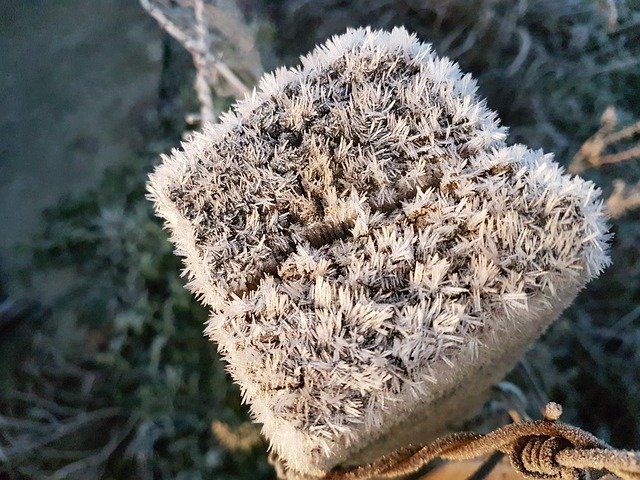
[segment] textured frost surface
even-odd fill
[[[257,92],[173,153],[152,173],[149,190],[159,215],[165,218],[178,254],[184,256],[189,288],[213,310],[207,330],[229,363],[229,369],[278,455],[295,471],[317,473],[341,460],[341,450],[358,448],[380,435],[383,425],[411,414],[415,405],[439,392],[441,366],[476,357],[483,333],[517,327],[519,321],[550,323],[549,313],[567,303],[557,292],[576,291],[607,265],[605,225],[597,192],[591,183],[565,175],[551,157],[519,145],[508,147],[496,116],[475,93],[475,81],[401,28],[388,32],[357,29],[332,39],[301,60],[302,67],[265,76]]]

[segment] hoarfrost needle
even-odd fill
[[[486,397],[487,389],[511,368],[522,353],[575,297],[576,293],[608,264],[606,231],[599,194],[591,183],[565,175],[552,157],[520,145],[506,146],[506,131],[476,92],[476,81],[400,27],[390,32],[367,29],[348,30],[302,58],[302,66],[266,75],[255,93],[165,158],[151,176],[149,191],[159,215],[165,219],[178,254],[184,257],[188,286],[212,311],[206,331],[228,361],[229,369],[277,456],[292,473],[320,475],[337,465],[365,463],[404,444],[425,442],[444,432],[452,421],[472,415]]]

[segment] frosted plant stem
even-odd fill
[[[196,68],[195,89],[200,103],[201,119],[203,123],[208,122],[213,122],[215,118],[213,100],[211,89],[207,78],[208,74],[207,70],[209,62],[208,61],[207,30],[204,15],[204,0],[195,0],[194,6],[199,47],[197,52],[192,52],[195,66]]]

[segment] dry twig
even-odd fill
[[[139,0],[142,6],[160,25],[163,29],[177,40],[191,53],[196,69],[195,87],[201,107],[200,115],[190,117],[202,122],[214,121],[215,117],[212,90],[219,96],[243,97],[249,90],[248,84],[254,83],[262,73],[262,66],[254,43],[253,34],[243,20],[242,15],[234,1],[219,2],[211,0],[180,0],[176,2],[170,2],[166,0]],[[227,63],[233,61],[233,68]]]
[[[615,153],[604,153],[607,148],[632,139],[640,133],[640,120],[622,129],[617,129],[617,117],[614,107],[608,107],[601,117],[601,128],[583,144],[572,160],[568,168],[569,173],[577,174],[589,169],[636,159],[640,159],[640,142],[634,145]],[[613,218],[620,218],[629,211],[640,207],[640,181],[634,187],[621,180],[615,180],[614,185],[614,191],[606,201],[606,205],[609,215]]]
[[[227,449],[231,451],[248,451],[261,444],[262,440],[259,427],[253,423],[247,422],[243,423],[236,428],[232,428],[227,424],[220,421],[214,421],[212,424],[212,432],[218,441]]]
[[[640,207],[640,181],[633,186],[629,186],[623,180],[617,180],[613,182],[614,191],[606,201],[606,207],[611,217],[615,218],[619,218],[629,211]]]
[[[583,144],[572,160],[568,168],[569,173],[578,174],[590,168],[598,168],[604,165],[617,163],[629,160],[640,158],[640,144],[635,145],[617,153],[605,154],[605,150],[609,147],[631,139],[636,135],[640,134],[640,121],[621,129],[617,130],[617,119],[614,107],[609,107],[604,112],[601,119],[601,128]]]

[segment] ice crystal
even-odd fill
[[[299,68],[282,69],[264,77],[257,92],[237,104],[217,125],[208,126],[165,159],[151,176],[149,190],[159,215],[165,219],[178,254],[184,256],[188,286],[213,311],[206,332],[216,341],[255,418],[287,469],[316,476],[340,463],[365,461],[400,445],[442,433],[451,421],[474,412],[488,387],[506,373],[522,353],[573,299],[577,292],[607,264],[606,235],[599,193],[591,183],[567,176],[549,155],[505,143],[506,131],[476,92],[476,81],[400,27],[390,32],[357,29],[333,38],[307,55]]]

